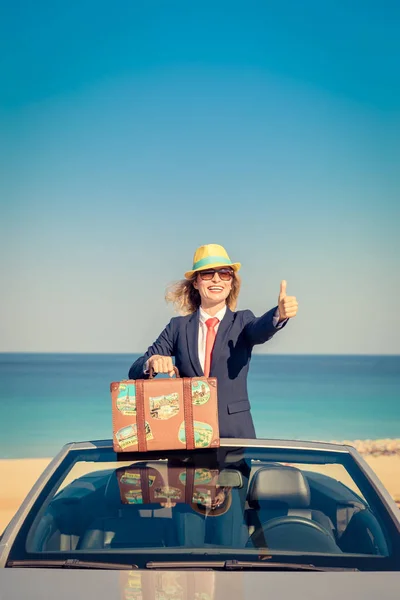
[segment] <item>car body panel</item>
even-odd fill
[[[0,573],[0,600],[19,600],[27,596],[31,600],[65,600],[86,600],[91,597],[100,600],[153,600],[157,598],[180,600],[191,600],[196,597],[206,600],[275,600],[284,599],[309,600],[322,598],[328,600],[398,600],[400,587],[400,573],[379,573],[375,572],[361,573],[346,572],[340,573],[327,573],[259,572],[168,571],[161,572],[145,571],[106,571],[31,569],[2,569]]]

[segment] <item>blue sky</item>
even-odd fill
[[[400,319],[396,301],[400,294],[400,35],[400,10],[398,2],[201,2],[53,2],[16,2],[2,8],[0,18],[0,260],[2,287],[0,310],[0,351],[138,352],[147,348],[173,314],[163,300],[165,286],[189,269],[196,246],[211,242],[224,244],[234,261],[242,261],[243,286],[239,308],[250,308],[258,315],[276,304],[281,278],[288,280],[288,293],[298,296],[300,313],[288,328],[260,351],[287,353],[400,353]]]

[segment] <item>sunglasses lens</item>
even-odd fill
[[[228,281],[230,280],[234,272],[230,269],[224,269],[216,270],[212,270],[204,271],[200,272],[200,275],[203,280],[211,280],[214,276],[215,272],[217,272],[221,280]]]
[[[202,271],[204,272],[200,272],[200,275],[203,280],[210,280],[213,278],[214,274],[215,271]]]
[[[222,269],[218,271],[218,273],[221,279],[226,281],[230,280],[233,274],[233,272],[229,269]]]

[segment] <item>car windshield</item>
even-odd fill
[[[143,565],[152,560],[196,560],[200,557],[245,557],[249,560],[290,556],[304,563],[304,555],[311,556],[315,565],[321,557],[335,557],[333,564],[354,565],[350,558],[356,556],[375,560],[391,556],[391,544],[384,512],[366,478],[346,452],[298,451],[258,447],[248,448],[222,447],[218,449],[179,453],[118,456],[108,448],[70,451],[41,493],[19,534],[10,555],[13,560],[72,557],[83,559],[112,560]]]

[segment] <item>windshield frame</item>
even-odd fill
[[[285,552],[270,550],[266,553],[260,549],[210,548],[151,548],[107,549],[94,551],[82,550],[32,553],[27,551],[25,546],[28,533],[39,514],[43,512],[64,479],[81,457],[87,460],[97,456],[101,462],[108,462],[111,458],[116,464],[120,462],[157,460],[161,458],[172,460],[182,459],[182,451],[143,453],[116,455],[108,444],[102,444],[82,447],[78,444],[67,447],[55,458],[37,483],[41,488],[36,490],[35,498],[31,498],[31,506],[24,520],[20,515],[21,527],[14,533],[7,528],[0,543],[0,557],[2,548],[7,544],[10,549],[6,560],[37,560],[78,559],[96,562],[135,563],[141,568],[145,568],[146,562],[167,560],[172,554],[175,560],[230,560],[234,558],[240,560],[250,560],[262,557],[272,561],[313,564],[317,566],[355,568],[362,570],[400,570],[400,529],[399,522],[392,518],[391,506],[387,506],[379,488],[370,477],[368,471],[356,455],[340,446],[335,450],[302,448],[286,446],[285,448],[268,446],[258,443],[249,445],[226,444],[220,447],[244,454],[263,455],[265,460],[277,460],[291,462],[330,463],[343,465],[368,501],[369,505],[379,520],[391,550],[390,556],[382,556],[347,554],[336,555],[298,552]],[[185,459],[188,463],[206,460],[207,455],[217,461],[219,449],[188,452]]]

